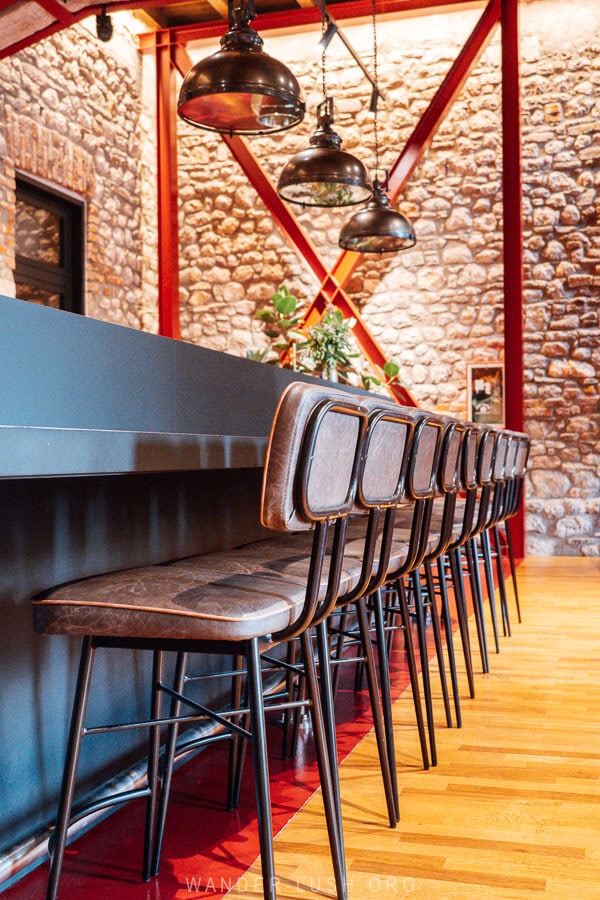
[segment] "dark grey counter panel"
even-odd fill
[[[240,544],[264,536],[259,520],[262,465],[272,418],[281,392],[295,374],[175,341],[0,297],[0,476],[0,710],[0,852],[48,824],[56,801],[77,663],[78,641],[34,635],[29,601],[35,593],[63,581],[125,567],[144,565]],[[123,719],[146,705],[142,694],[150,666],[142,653],[131,666],[130,654],[123,651],[100,663],[95,683],[91,717]],[[130,735],[90,738],[81,773],[86,785],[140,752],[138,742]]]
[[[158,472],[263,467],[268,438],[234,435],[205,435],[159,432],[115,431],[87,429],[0,425],[0,478],[19,478]]]
[[[284,370],[177,341],[6,298],[0,297],[0,425],[8,425],[193,434],[267,436],[278,398],[293,374]]]

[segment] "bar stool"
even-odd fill
[[[431,689],[429,674],[424,609],[417,570],[439,536],[430,534],[431,503],[437,492],[437,479],[443,435],[446,427],[441,417],[421,410],[411,410],[415,422],[403,491],[399,494],[396,505],[387,512],[379,539],[381,547],[367,592],[373,617],[388,748],[390,755],[390,766],[395,772],[394,744],[390,695],[388,654],[391,633],[401,630],[407,639],[407,655],[424,769],[437,762]],[[420,699],[421,691],[412,649],[411,625],[403,582],[407,574],[415,585],[417,634],[421,658],[421,674],[429,740],[428,746]],[[344,645],[335,648],[334,663],[340,658]],[[354,537],[356,527],[352,524],[349,533]],[[347,552],[352,553],[352,539]]]
[[[343,571],[353,575],[344,579],[348,589],[339,595],[336,604],[337,618],[347,619],[349,606],[354,609],[361,636],[362,660],[365,668],[390,826],[395,827],[398,822],[396,772],[390,766],[379,694],[379,688],[365,606],[365,595],[372,585],[373,572],[380,569],[385,574],[388,559],[382,560],[383,546],[379,536],[381,521],[394,510],[404,486],[414,424],[422,415],[389,403],[382,407],[380,399],[356,398],[369,413],[369,418],[357,483],[356,497],[348,527],[348,536],[342,566]],[[334,788],[341,817],[341,805],[337,775],[337,757],[333,685],[330,668],[330,643],[335,630],[331,627],[332,613],[314,622],[322,703],[331,759]],[[282,535],[256,545],[257,563],[296,578],[307,570],[310,559],[310,543],[305,533]],[[291,676],[283,693],[289,697],[294,689],[301,696],[304,672],[296,664],[295,657],[293,653],[282,660],[265,656],[274,667],[281,667]],[[237,806],[241,776],[240,759],[231,767],[234,784],[230,794],[230,807]],[[172,568],[192,572],[204,564],[201,556],[173,563]],[[285,741],[285,745],[297,743],[299,714],[290,722],[286,720],[284,730],[293,730],[294,738]],[[171,761],[176,746],[170,741],[168,754]],[[289,705],[301,712],[302,705],[300,701]],[[166,769],[168,782],[171,765],[169,761]],[[290,652],[295,648],[290,641]],[[240,694],[239,681],[236,696]]]
[[[284,392],[274,419],[265,468],[261,514],[264,525],[277,531],[310,531],[313,537],[310,564],[305,578],[282,575],[272,570],[254,571],[244,564],[244,547],[209,560],[201,573],[179,572],[168,566],[151,566],[90,578],[53,589],[34,600],[34,627],[40,633],[84,636],[55,835],[52,842],[47,898],[53,900],[57,894],[69,823],[88,811],[71,816],[82,737],[124,725],[85,726],[85,718],[94,659],[97,648],[129,647],[154,652],[150,719],[125,726],[148,729],[149,740],[147,787],[105,800],[104,806],[141,796],[147,797],[143,879],[150,879],[156,854],[155,828],[160,790],[158,771],[161,725],[193,723],[205,717],[252,741],[264,900],[275,900],[276,895],[263,698],[260,671],[260,656],[280,642],[300,638],[338,900],[347,898],[341,822],[336,807],[309,627],[333,608],[339,594],[348,590],[342,569],[347,516],[353,506],[367,420],[367,414],[354,399],[321,386],[295,383]],[[213,710],[173,691],[163,678],[164,654],[169,651],[245,656],[248,675],[248,714],[252,723],[250,732],[238,723],[244,710]],[[161,716],[161,699],[166,693],[192,710],[192,715]],[[332,550],[325,561],[325,549],[330,531],[333,535]]]

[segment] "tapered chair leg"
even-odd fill
[[[56,826],[49,847],[51,862],[47,887],[46,900],[56,900],[67,838],[75,787],[75,782],[80,752],[91,678],[95,654],[95,649],[90,638],[85,637],[83,642],[68,741],[67,753],[63,776]]]
[[[411,585],[414,598],[418,640],[421,665],[421,676],[423,687],[431,761],[431,765],[437,765],[437,755],[431,684],[428,660],[428,654],[424,608],[422,598],[419,572],[415,570],[411,574]]]
[[[395,758],[393,769],[380,705],[379,688],[375,667],[370,625],[368,619],[365,603],[366,598],[362,597],[355,603],[363,648],[366,674],[379,757],[383,780],[390,826],[395,827],[399,817],[398,792],[396,780]],[[392,747],[393,745],[393,728],[392,733]]]
[[[507,596],[502,557],[502,551],[500,533],[498,525],[494,525],[492,529],[492,535],[494,540],[494,544],[496,563],[496,569],[500,599],[504,636],[511,636],[511,631],[510,616],[508,608]]]
[[[334,693],[330,657],[330,645],[326,619],[316,626],[317,646],[319,670],[319,682],[326,743],[329,757],[332,789],[338,823],[342,822],[341,800],[339,780],[337,747],[335,723]],[[340,826],[339,839],[342,843],[342,832]]]
[[[496,605],[495,598],[495,587],[492,566],[491,544],[488,530],[484,530],[481,534],[480,539],[484,565],[484,570],[487,588],[493,632],[496,653],[500,652],[499,636]]]
[[[240,800],[242,778],[247,747],[248,742],[237,733],[232,733],[229,754],[229,769],[227,803],[227,811],[232,811],[238,807]],[[232,680],[230,699],[231,709],[238,709],[242,706],[248,708],[247,683],[245,690],[244,699],[242,699],[243,690],[244,656],[236,655],[233,661],[234,674]],[[245,713],[245,727],[248,728],[248,714]],[[239,724],[240,720],[238,715],[233,721]]]
[[[283,719],[282,759],[292,758],[295,745],[295,738],[297,734],[297,723],[302,714],[302,710],[288,707],[284,710]],[[298,691],[298,678],[291,667],[295,666],[298,647],[297,641],[289,641],[287,648],[287,662],[290,667],[286,673],[285,686],[285,692],[288,699],[293,700]]]
[[[429,770],[430,764],[425,722],[422,707],[417,665],[411,628],[410,617],[405,589],[402,581],[398,581],[396,586],[404,635],[405,649],[413,697],[413,701],[417,723],[423,766],[425,770]]]
[[[450,614],[446,581],[444,568],[439,559],[437,567],[441,609],[441,616],[444,627],[449,668],[457,727],[462,727],[462,721],[459,689],[453,638],[452,623]],[[430,563],[425,563],[425,569],[429,590],[435,603],[434,584],[433,574]]]
[[[424,563],[423,567],[431,617],[432,629],[433,633],[441,687],[447,726],[452,727],[452,719],[450,701],[446,675],[440,624],[439,614],[435,597],[435,587],[431,571],[431,567],[428,563]]]
[[[152,866],[152,875],[157,875],[159,870],[166,819],[170,793],[177,739],[179,730],[176,723],[169,726],[164,750],[163,767],[160,798],[156,820]],[[175,691],[182,693],[187,664],[188,654],[181,652],[177,654],[173,685]],[[171,717],[179,716],[181,710],[181,701],[176,698],[172,698],[170,710]]]
[[[489,665],[486,630],[483,609],[482,591],[478,560],[477,559],[477,550],[473,538],[465,543],[465,551],[469,576],[473,606],[474,615],[476,626],[482,666],[482,670],[485,674],[489,672]]]
[[[258,640],[255,638],[248,642],[247,651],[248,686],[251,724],[256,801],[264,900],[276,900],[276,890],[272,829],[272,821],[265,723],[260,657]]]
[[[382,591],[380,589],[370,597],[370,604],[373,610],[373,617],[377,646],[377,658],[378,662],[382,709],[389,763],[392,780],[393,798],[397,822],[400,818],[399,792],[398,791],[392,704],[391,695],[390,674],[382,599]]]
[[[328,835],[336,885],[336,900],[347,900],[347,891],[342,822],[338,812],[332,779],[332,769],[337,767],[337,756],[332,760],[329,752],[313,649],[309,630],[305,630],[300,636],[305,678],[310,706],[316,754],[320,778]]]
[[[148,748],[147,779],[149,794],[146,803],[146,812],[143,863],[143,880],[147,882],[154,875],[153,867],[155,831],[157,817],[159,777],[159,767],[161,735],[161,728],[159,724],[149,727]],[[164,651],[154,651],[153,656],[152,687],[151,718],[156,721],[160,720],[162,709],[162,695],[161,685],[164,673]]]
[[[519,595],[518,591],[516,567],[509,521],[505,521],[505,531],[508,551],[516,606],[517,612],[518,622],[522,623]]]
[[[464,582],[462,570],[462,562],[459,549],[455,549],[448,553],[452,583],[462,648],[469,689],[469,698],[475,698],[475,688],[470,637],[469,634],[467,609]],[[447,585],[444,560],[441,556],[438,562],[440,582],[447,591]]]

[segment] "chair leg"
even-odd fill
[[[325,619],[316,626],[320,694],[325,736],[330,764],[332,790],[339,830],[339,840],[342,847],[342,834],[341,825],[342,819],[338,764],[334,701],[334,691],[330,659],[330,645],[328,631],[327,620]]]
[[[238,807],[240,801],[241,787],[247,744],[247,742],[238,734],[232,734],[229,749],[229,770],[228,783],[227,806],[228,811],[232,811]],[[231,693],[231,709],[240,709],[242,702],[242,676],[244,665],[244,656],[236,655],[233,661],[233,668],[235,673],[232,678]],[[247,708],[247,696],[243,706]]]
[[[79,758],[95,652],[90,636],[84,638],[81,655],[72,715],[56,825],[49,848],[51,861],[47,887],[46,900],[55,900],[57,895],[67,837],[75,786],[75,781]]]
[[[482,666],[482,670],[485,674],[489,672],[489,663],[485,622],[483,611],[482,589],[478,562],[477,557],[477,549],[473,538],[465,543],[465,550],[469,576],[473,605],[474,614],[476,625]]]
[[[432,766],[437,765],[437,756],[430,675],[429,670],[424,608],[422,598],[419,572],[415,570],[411,574],[411,584],[415,602],[415,608],[419,649],[421,664],[421,674],[423,686],[431,759]]]
[[[432,625],[442,693],[447,726],[452,728],[452,719],[450,702],[445,667],[441,634],[439,614],[435,598],[435,589],[430,565],[427,562],[423,567],[424,571]]]
[[[520,605],[517,582],[517,575],[511,533],[508,519],[505,523],[505,531],[510,564],[513,587],[517,612],[518,622],[522,622]]]
[[[297,720],[302,716],[302,709],[293,710],[289,707],[284,710],[283,719],[282,758],[285,759],[292,757],[295,746],[295,742],[297,731]],[[286,695],[289,701],[293,700],[298,691],[298,677],[291,669],[286,672]],[[290,666],[295,665],[298,645],[296,641],[289,641],[287,648],[287,661]]]
[[[474,675],[472,661],[471,645],[468,626],[468,619],[460,553],[458,549],[449,552],[448,557],[452,582],[462,647],[469,689],[470,699],[475,697]],[[438,559],[438,565],[440,572],[440,583],[443,583],[447,592],[444,557]]]
[[[500,533],[498,525],[494,525],[492,529],[492,535],[494,540],[494,544],[496,561],[496,567],[501,607],[501,611],[504,636],[511,636],[511,632],[510,617],[508,608],[506,586],[503,567],[501,547]]]
[[[304,666],[305,678],[310,705],[314,740],[332,860],[336,885],[336,900],[347,900],[347,890],[342,827],[342,821],[338,814],[331,775],[333,768],[337,768],[337,752],[335,758],[330,758],[322,707],[310,632],[306,629],[300,637]]]
[[[388,745],[380,703],[379,688],[375,667],[370,625],[365,605],[365,598],[362,597],[355,603],[362,642],[366,674],[378,751],[384,786],[390,827],[395,827],[399,818],[398,790],[396,782],[396,771],[395,762],[392,770],[390,754],[392,749]],[[391,736],[393,748],[393,728]],[[388,674],[386,681],[390,680]]]
[[[167,735],[164,752],[163,768],[160,799],[157,812],[151,873],[154,877],[158,874],[168,806],[179,727],[176,723],[168,727]],[[173,688],[176,692],[182,693],[187,664],[188,654],[181,652],[177,654]],[[181,711],[181,701],[176,698],[172,698],[170,712],[171,717],[178,716]]]
[[[480,539],[481,546],[484,564],[484,570],[487,588],[496,654],[500,652],[498,625],[495,597],[495,587],[492,567],[491,550],[491,544],[488,530],[484,530],[481,534]]]
[[[381,703],[391,778],[396,822],[400,820],[400,810],[395,749],[395,742],[391,694],[389,660],[387,651],[384,616],[383,617],[382,593],[380,588],[375,594],[370,597],[370,603],[374,614],[373,618],[377,645],[377,654],[379,673],[379,680],[381,695]]]
[[[399,600],[401,621],[403,625],[404,641],[415,712],[419,736],[423,766],[426,771],[430,768],[429,752],[428,748],[425,723],[422,707],[419,681],[407,599],[403,583],[400,579],[396,585],[398,600]]]
[[[154,725],[149,728],[147,778],[149,793],[146,803],[146,813],[144,843],[143,866],[142,872],[144,882],[149,881],[153,874],[153,854],[159,782],[159,767],[161,725]],[[160,720],[162,707],[162,691],[159,687],[163,679],[164,671],[164,652],[156,650],[153,654],[152,689],[151,700],[151,719]]]
[[[258,639],[254,638],[247,643],[247,663],[249,699],[253,752],[254,775],[262,873],[264,900],[276,900],[276,889],[272,832],[272,822],[264,708],[259,647]]]
[[[454,648],[452,625],[450,614],[446,581],[444,567],[438,557],[438,579],[441,602],[441,614],[445,632],[449,666],[457,728],[462,726],[462,721],[460,701],[460,695]],[[433,576],[431,565],[427,562],[425,566],[431,593],[434,589]],[[432,592],[432,599],[435,604],[435,596]]]

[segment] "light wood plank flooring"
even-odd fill
[[[529,558],[518,568],[523,620],[519,626],[513,613],[513,637],[501,639],[501,654],[490,653],[490,675],[477,674],[475,699],[463,699],[463,729],[446,729],[439,704],[437,709],[439,765],[428,771],[421,770],[410,696],[404,694],[395,705],[402,820],[396,830],[388,829],[373,737],[370,733],[341,765],[345,836],[350,900],[415,898],[431,900],[537,898],[568,900],[600,900],[600,560],[588,558]],[[322,817],[322,806],[317,793],[284,829],[275,843],[279,898],[335,897]],[[262,895],[259,870],[256,864],[227,896],[253,899]]]

